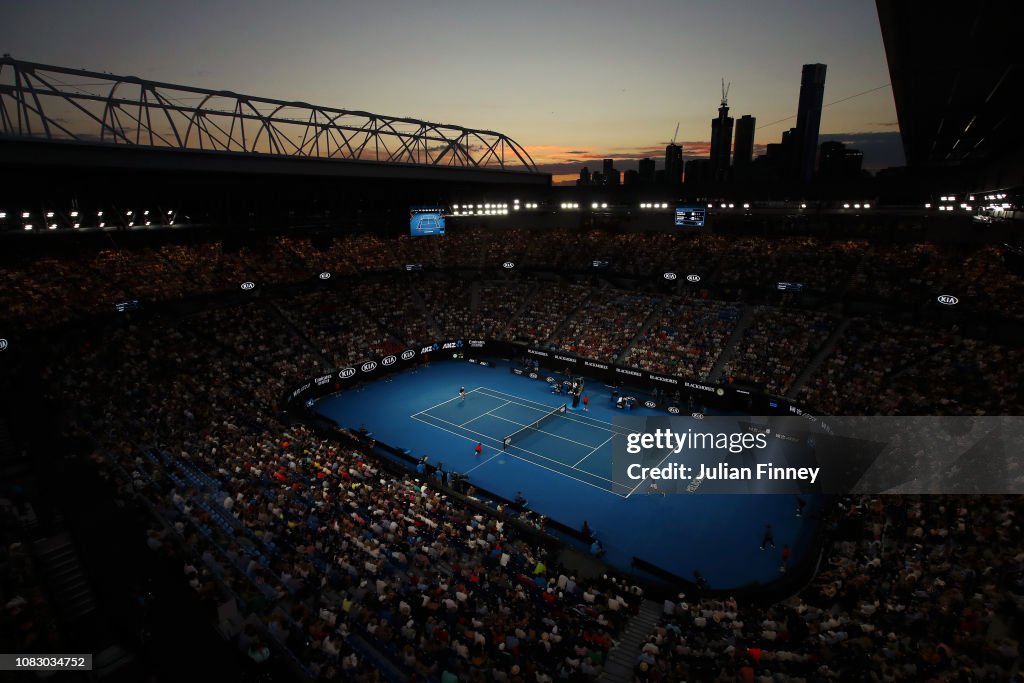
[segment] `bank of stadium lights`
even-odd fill
[[[22,212],[21,216],[23,219],[27,219],[30,218],[30,212]]]
[[[604,209],[608,208],[608,207],[607,203],[603,203],[593,202],[591,206],[592,209]]]
[[[5,211],[0,211],[0,220],[6,219],[7,215]]]
[[[46,218],[48,218],[49,219],[54,217],[54,212],[50,211],[48,212],[46,212]]]
[[[806,209],[807,207],[806,203],[801,203],[800,208],[802,209]]]
[[[33,229],[33,225],[29,223],[24,225],[24,230],[29,231],[30,231]]]
[[[578,209],[580,204],[573,202],[564,202],[560,204],[560,208],[565,210],[572,209]]]
[[[641,203],[640,206],[641,209],[668,209],[668,203],[652,203],[648,202],[646,203]]]
[[[750,208],[750,204],[748,203],[744,203],[743,206],[744,209],[748,209]]]

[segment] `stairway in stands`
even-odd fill
[[[542,288],[539,284],[533,284],[527,294],[524,298],[522,303],[512,314],[507,320],[495,327],[493,334],[495,338],[504,338],[506,330],[511,329],[513,325],[531,304],[535,297],[540,295]]]
[[[32,542],[32,553],[39,569],[43,581],[46,586],[63,621],[72,621],[87,616],[96,610],[95,600],[81,562],[67,534],[64,533]]]
[[[544,341],[551,344],[562,336],[563,331],[567,329],[573,320],[587,310],[592,300],[596,296],[597,290],[592,288],[576,306],[556,326],[550,335]]]
[[[788,398],[793,399],[826,359],[832,354],[839,340],[851,322],[851,318],[844,318],[814,356],[807,364],[797,377],[785,395]]]
[[[730,337],[714,365],[705,380],[711,382],[718,378],[723,368],[727,367],[737,349],[745,331],[752,323],[758,307],[754,306],[745,306],[741,315]]]
[[[665,305],[663,300],[658,300],[650,313],[639,327],[636,334],[633,337],[618,355],[618,362],[623,364],[635,366],[637,364],[628,362],[629,355],[632,349],[641,338],[650,334],[654,325],[659,321],[661,315],[665,309]]]
[[[405,287],[408,292],[408,297],[425,321],[435,339],[440,339],[444,336],[442,333],[441,326],[434,317],[433,312],[419,292],[418,288],[411,283],[406,282]],[[407,343],[411,340],[403,339]]]
[[[661,616],[661,605],[645,598],[637,615],[630,620],[629,624],[616,645],[609,653],[605,668],[598,679],[599,683],[627,683],[632,680],[634,666],[641,651],[642,646],[653,631]]]

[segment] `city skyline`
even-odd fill
[[[269,2],[147,5],[109,0],[85,5],[58,0],[45,6],[20,2],[8,8],[0,34],[0,49],[21,59],[278,98],[496,130],[515,138],[557,182],[575,182],[583,165],[599,168],[603,158],[615,159],[619,170],[635,169],[641,157],[662,158],[677,122],[684,159],[709,156],[710,126],[719,102],[721,78],[732,83],[729,106],[735,116],[756,116],[754,156],[795,124],[801,64],[821,62],[829,66],[819,141],[838,140],[863,151],[865,168],[875,170],[903,162],[887,67],[874,3],[739,3],[731,4],[652,2],[629,6],[606,2],[519,3],[512,11],[500,3],[447,2],[433,9],[403,1],[363,5],[300,3],[284,7]]]

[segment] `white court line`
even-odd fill
[[[429,407],[414,414],[415,415],[419,415],[435,408],[446,404],[459,399],[461,397],[457,395],[453,398],[447,400]],[[476,392],[485,387],[477,387],[467,392],[467,396],[472,393]],[[495,396],[490,398],[496,398]],[[502,398],[497,400],[503,400]]]
[[[441,419],[431,415],[430,417],[455,427],[461,428],[470,433],[480,436],[498,443],[502,443],[502,439],[462,427],[455,423]],[[558,464],[569,469],[573,469],[571,466],[558,460],[515,445],[510,445],[509,448],[514,448],[521,451]],[[576,470],[595,478],[615,484],[613,480],[582,470]],[[420,417],[410,416],[415,419],[440,429],[445,429],[433,424]]]
[[[535,431],[552,437],[561,439],[587,448],[593,448],[592,444],[580,442],[566,437],[563,437],[552,432],[539,429],[533,431]],[[529,426],[529,423],[526,424],[497,415],[492,415],[492,417],[524,427]],[[512,403],[510,400],[508,403]]]
[[[592,487],[612,495],[622,498],[628,497],[592,483],[579,479],[524,458],[518,458],[516,459],[549,471],[561,476],[565,477]],[[440,426],[433,424],[415,416],[410,416],[415,419],[433,427],[470,441],[477,441]],[[497,456],[491,456],[493,457],[473,468],[479,467],[493,459]],[[494,437],[487,437],[493,439]],[[493,448],[491,450],[498,450]],[[610,483],[615,484],[615,482]]]
[[[569,414],[567,409],[566,418],[605,431],[623,435],[627,435],[632,432],[615,429],[611,429],[614,425],[598,418],[575,414]],[[504,397],[512,396],[515,400],[512,402],[516,403],[523,401],[539,406],[544,406],[546,412],[557,406],[553,406],[520,397],[486,387],[477,387],[485,395],[490,395],[484,392],[491,392],[500,394]],[[527,408],[536,409],[531,406],[520,403],[519,404]]]
[[[500,455],[502,451],[498,451],[494,455],[479,463],[462,474],[468,476],[472,472],[477,469],[481,467]],[[498,449],[492,449],[497,450]]]
[[[644,478],[626,495],[626,499],[630,496],[641,486],[649,479]],[[655,468],[659,467],[670,457],[674,454],[671,450],[655,467]]]
[[[504,404],[475,417],[468,420],[460,425],[458,426],[463,427],[467,424],[484,416],[492,414],[492,412],[512,403],[512,401],[507,401]],[[495,418],[499,416],[494,415]]]
[[[574,469],[598,450],[611,441],[618,434],[613,434],[608,439],[598,446],[596,447],[575,464],[573,466]]]

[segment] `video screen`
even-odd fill
[[[410,210],[410,236],[417,236],[441,235],[445,234],[445,219],[442,207],[412,207]]]
[[[675,225],[678,227],[694,227],[698,228],[703,227],[705,223],[706,211],[705,207],[701,206],[677,206],[675,210]]]

